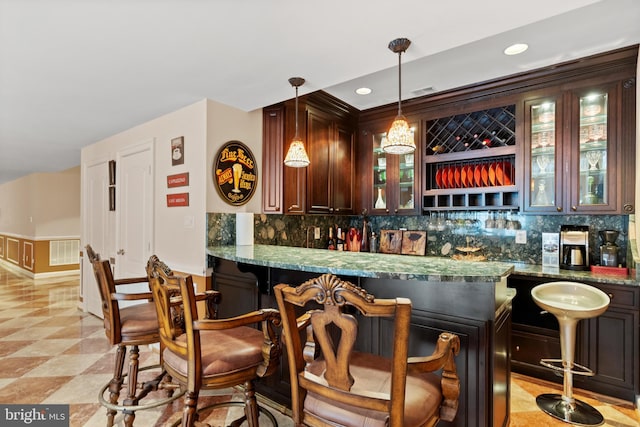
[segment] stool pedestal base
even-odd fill
[[[566,400],[561,394],[542,394],[536,397],[536,402],[539,408],[553,417],[568,423],[580,426],[598,426],[604,424],[604,418],[598,410],[586,403],[576,399]]]

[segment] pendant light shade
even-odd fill
[[[298,87],[304,84],[305,80],[300,77],[293,77],[289,79],[289,83],[294,87],[296,92],[295,99],[295,135],[290,145],[284,161],[285,166],[299,168],[308,166],[310,162],[302,140],[299,136],[298,129]]]
[[[399,75],[398,84],[399,90],[398,113],[389,130],[386,137],[381,144],[383,151],[392,154],[405,154],[413,152],[416,149],[413,132],[410,128],[406,119],[402,114],[401,107],[401,54],[406,51],[411,43],[407,38],[398,38],[389,43],[389,49],[398,54],[398,69]]]

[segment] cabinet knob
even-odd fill
[[[398,208],[394,209],[394,213],[398,213],[398,209],[396,209]]]
[[[634,208],[633,204],[624,204],[623,209],[623,210],[625,213],[629,213],[633,212]]]
[[[518,345],[516,345],[515,349],[517,350],[515,351],[520,351],[520,346]]]
[[[577,206],[573,205],[571,207],[572,212],[573,211],[577,211]]]
[[[562,208],[561,206],[557,206],[556,208],[557,212],[562,212]]]
[[[389,209],[385,209],[385,212],[388,213],[389,213]]]
[[[329,208],[329,212],[334,212],[334,209],[333,208]]]

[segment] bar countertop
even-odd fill
[[[396,279],[451,282],[499,282],[514,271],[513,263],[495,262],[464,262],[438,257],[401,255],[340,251],[330,251],[322,249],[310,249],[295,247],[264,245],[256,245],[240,246],[230,245],[228,246],[211,246],[207,248],[207,253],[212,256],[232,261],[269,267],[323,273],[385,279]]]

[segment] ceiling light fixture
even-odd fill
[[[300,77],[291,77],[288,81],[295,89],[296,94],[295,97],[295,135],[290,145],[284,161],[285,166],[299,168],[309,166],[310,161],[305,149],[304,144],[298,133],[298,87],[303,85],[306,81]]]
[[[522,53],[528,49],[528,45],[524,43],[517,43],[507,47],[504,51],[505,56],[506,55],[516,55]]]
[[[355,90],[356,95],[357,94],[360,95],[367,95],[371,93],[372,91],[370,88],[366,87],[361,87]]]
[[[411,43],[409,39],[403,38],[398,38],[389,43],[388,48],[398,55],[398,65],[399,75],[398,84],[399,90],[398,113],[389,130],[386,138],[382,141],[381,146],[384,152],[392,154],[404,154],[413,152],[416,149],[413,132],[409,127],[406,118],[402,115],[401,106],[401,56],[407,49]]]

